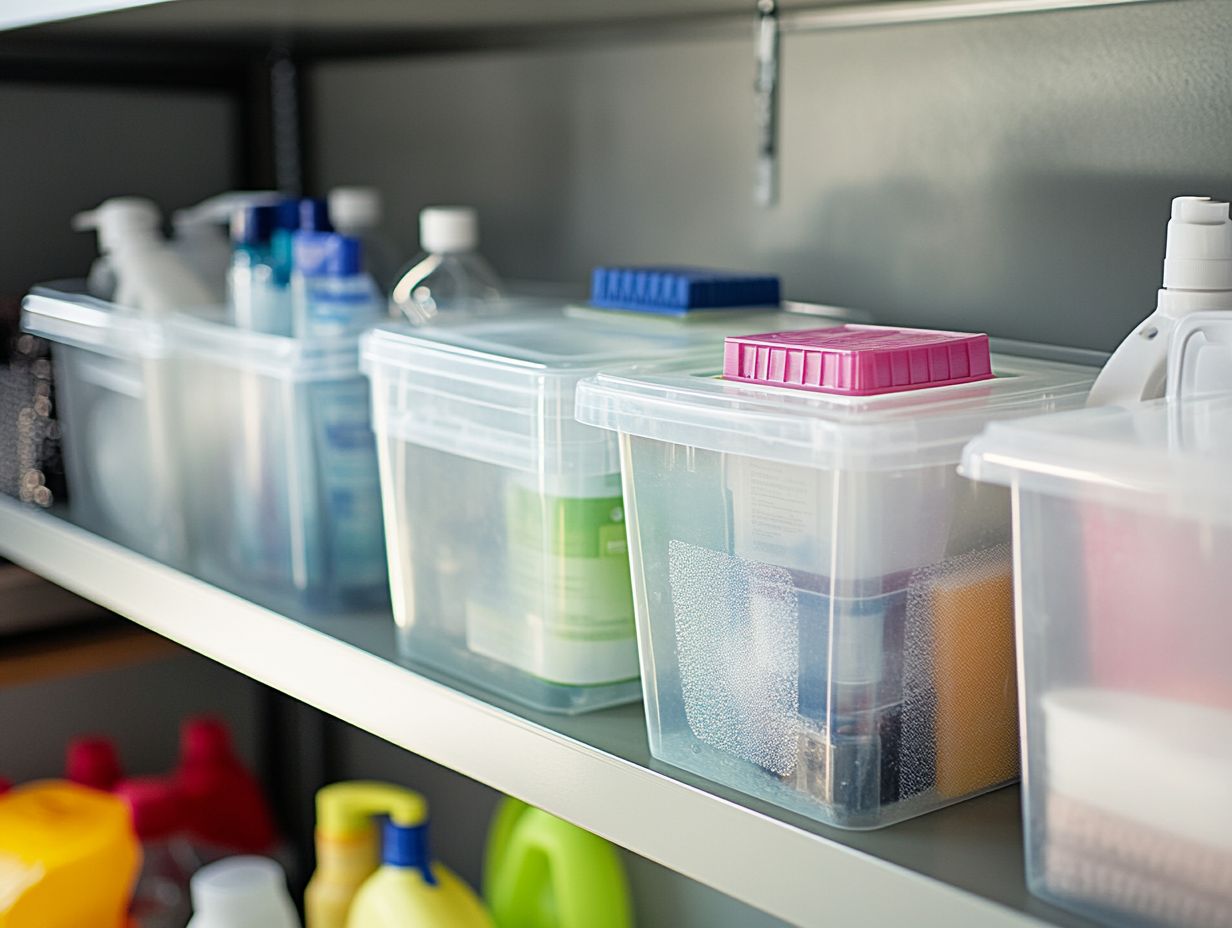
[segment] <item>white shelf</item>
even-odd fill
[[[1017,789],[1006,789],[887,829],[859,834],[828,829],[702,782],[649,759],[640,704],[572,718],[538,715],[492,701],[399,664],[389,615],[359,615],[328,619],[292,618],[256,605],[97,537],[59,518],[0,496],[0,555],[187,647],[408,750],[574,822],[644,856],[798,925],[844,924],[1004,928],[1045,925],[1080,926],[1088,924],[1029,897],[1024,886]]]

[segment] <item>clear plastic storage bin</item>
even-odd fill
[[[1080,405],[1094,373],[1086,368],[993,354],[995,379],[872,396],[837,395],[721,379],[721,351],[704,363],[672,369],[601,373],[578,386],[578,419],[619,433],[650,747],[654,757],[825,823],[851,828],[877,828],[1013,781],[1018,769],[1008,496],[1003,490],[966,481],[955,472],[962,446],[990,420]]]
[[[674,358],[719,341],[713,330],[656,322],[639,326],[625,319],[574,318],[546,308],[538,313],[424,329],[378,329],[363,337],[363,363],[372,380],[393,602],[404,655],[538,709],[577,713],[641,697],[618,455],[613,435],[575,422],[575,384],[607,364]],[[765,313],[747,317],[747,325],[792,322],[792,317]],[[797,324],[818,325],[816,318],[797,317]]]
[[[975,478],[1009,486],[1014,494],[1024,695],[1026,844],[1029,885],[1038,895],[1114,925],[1214,928],[1232,927],[1232,560],[1232,402],[1229,398],[1151,403],[1132,409],[1106,407],[994,427],[967,448],[963,470]]]
[[[190,567],[180,481],[173,367],[165,325],[91,297],[37,287],[24,301],[24,329],[55,343],[54,362],[57,399],[72,519],[85,528],[149,556],[183,569]]]
[[[87,297],[41,289],[26,298],[26,328],[56,342],[57,386],[63,422],[72,518],[88,529],[274,608],[328,610],[379,605],[388,599],[383,530],[368,385],[358,368],[358,338],[300,339],[251,332],[204,318],[145,315]]]

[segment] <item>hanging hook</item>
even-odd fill
[[[779,17],[777,0],[758,0],[757,6],[758,18],[756,40],[756,71],[755,92],[758,141],[755,189],[755,202],[763,207],[776,204],[778,193],[778,106],[779,54]]]

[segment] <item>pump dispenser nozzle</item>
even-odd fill
[[[1207,310],[1232,310],[1232,221],[1229,202],[1203,197],[1186,196],[1174,199],[1168,224],[1162,288],[1159,292],[1156,310],[1123,342],[1104,367],[1089,396],[1088,405],[1130,404],[1163,396],[1167,380],[1167,359],[1170,342],[1179,320],[1195,312]]]

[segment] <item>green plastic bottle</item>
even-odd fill
[[[489,833],[485,861],[484,894],[497,928],[633,928],[632,908],[624,869],[616,849],[606,840],[518,800],[506,798],[498,810]]]
[[[492,921],[476,895],[464,882],[444,866],[432,860],[428,843],[428,813],[426,801],[418,794],[410,793],[389,807],[387,819],[382,822],[382,864],[360,887],[351,905],[346,928],[492,928]]]

